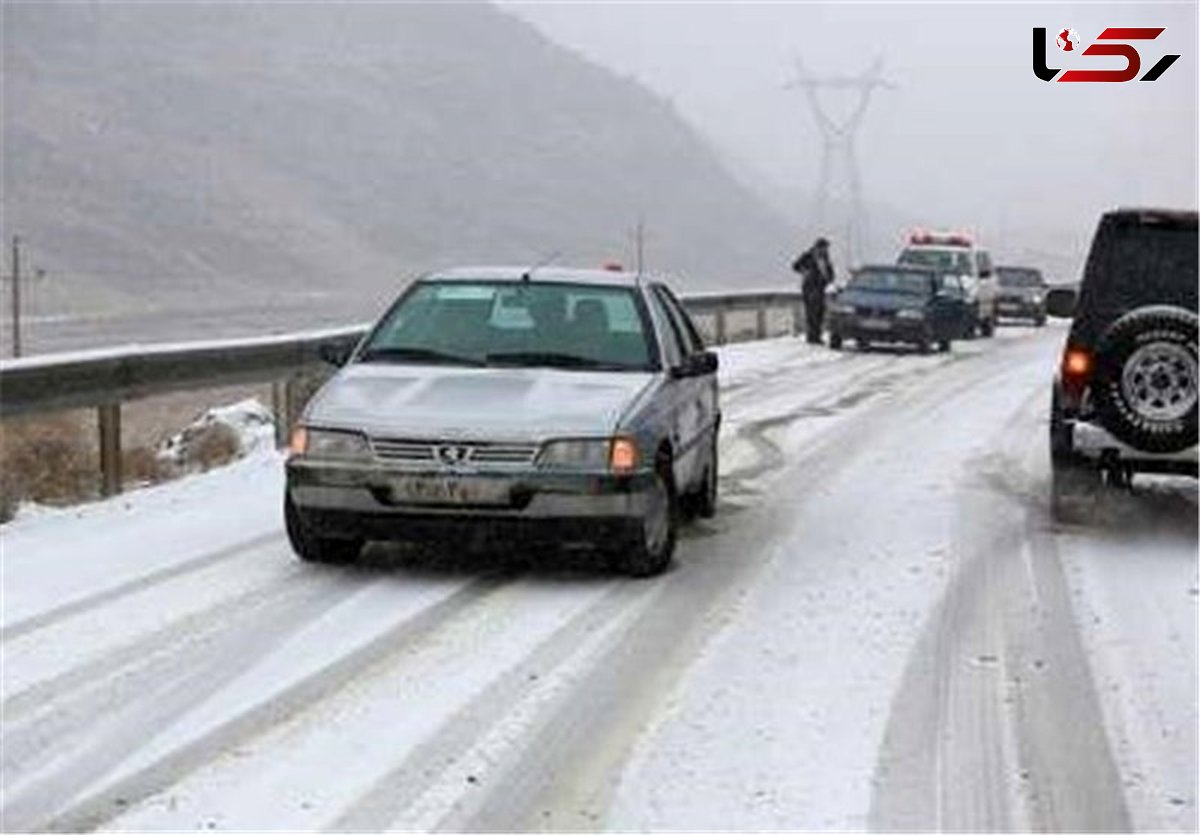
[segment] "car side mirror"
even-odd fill
[[[678,365],[672,368],[670,373],[673,378],[686,378],[702,376],[716,372],[719,365],[718,355],[712,351],[704,351],[704,352],[688,356]]]
[[[325,342],[318,345],[318,355],[322,361],[336,367],[342,367],[347,363],[353,351],[355,345],[344,342]]]
[[[1074,315],[1074,311],[1077,303],[1077,291],[1072,288],[1053,288],[1047,294],[1045,300],[1046,311],[1051,316],[1059,318],[1070,318]]]

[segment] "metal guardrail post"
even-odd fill
[[[289,414],[286,404],[286,387],[283,381],[276,380],[271,383],[271,406],[274,419],[274,432],[276,449],[281,449],[288,445],[290,439]]]
[[[288,377],[284,384],[284,402],[285,408],[284,431],[285,445],[290,440],[291,432],[297,421],[304,404],[301,400],[301,378],[295,375]]]
[[[766,339],[768,334],[767,325],[767,313],[768,305],[764,303],[758,306],[755,311],[756,317],[756,338],[760,340]]]
[[[724,309],[718,309],[715,314],[715,343],[718,345],[723,345],[727,343],[726,324],[726,317]]]
[[[97,410],[98,416],[99,445],[101,476],[101,492],[104,497],[111,497],[122,491],[121,432],[121,403],[115,402],[100,405]]]

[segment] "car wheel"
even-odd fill
[[[645,517],[635,526],[629,541],[618,559],[620,569],[629,576],[641,578],[654,576],[661,573],[670,565],[676,542],[679,514],[679,504],[669,460],[659,462]]]
[[[702,486],[696,495],[695,508],[695,515],[701,518],[711,518],[716,515],[719,479],[719,463],[717,437],[715,430],[710,445],[709,465],[706,469]]]
[[[994,335],[996,324],[994,318],[989,318],[980,321],[980,332],[983,337],[988,338],[992,337]]]
[[[1046,318],[1043,313],[1035,318],[1034,323],[1035,327],[1044,327],[1046,323]]]
[[[289,541],[296,556],[303,561],[333,564],[344,564],[352,562],[358,558],[364,543],[361,539],[346,539],[323,537],[314,532],[303,520],[288,494],[285,498],[285,528]]]
[[[1099,341],[1092,389],[1098,419],[1117,438],[1141,450],[1156,453],[1174,453],[1197,444],[1197,405],[1200,380],[1197,357],[1197,315],[1176,307],[1156,306],[1133,311],[1114,322]]]
[[[857,339],[857,346],[858,350],[864,352],[870,350],[871,344],[869,340],[861,338]]]
[[[841,350],[843,341],[841,335],[837,333],[831,333],[830,336],[829,347],[834,350]]]
[[[932,341],[930,333],[926,329],[918,338],[916,345],[917,349],[920,354],[929,354],[932,346]]]
[[[938,348],[939,352],[945,353],[951,351],[951,341],[947,339],[943,339],[938,341]]]

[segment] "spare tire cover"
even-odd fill
[[[1197,400],[1198,380],[1197,347],[1197,315],[1187,310],[1170,306],[1154,306],[1137,309],[1119,318],[1104,333],[1097,348],[1096,369],[1092,389],[1097,415],[1104,426],[1116,437],[1129,445],[1145,452],[1168,453],[1182,450],[1197,444]]]

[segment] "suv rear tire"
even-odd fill
[[[1112,324],[1099,341],[1092,389],[1098,418],[1115,437],[1140,450],[1155,453],[1173,453],[1197,444],[1197,394],[1199,377],[1197,356],[1197,316],[1187,310],[1168,306],[1154,306],[1131,311]]]

